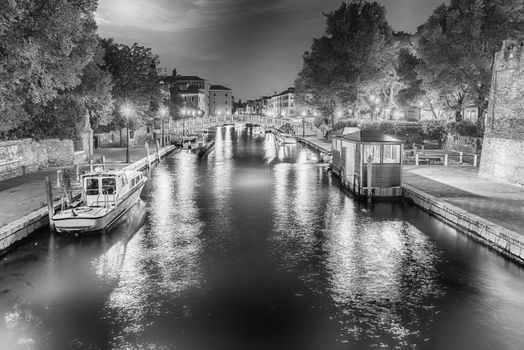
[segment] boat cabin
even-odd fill
[[[88,206],[95,207],[103,207],[114,206],[118,200],[125,198],[125,195],[142,182],[143,173],[137,172],[113,171],[108,171],[98,170],[100,171],[91,172],[82,176],[82,182],[83,190],[82,195],[84,203]]]
[[[402,141],[376,131],[364,130],[357,129],[345,134],[333,136],[332,145],[332,170],[341,178],[341,185],[352,192],[358,197],[364,196],[377,197],[394,197],[402,195],[402,161],[403,145]]]

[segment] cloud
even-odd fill
[[[303,6],[305,2],[315,2],[315,0],[179,0],[175,1],[163,0],[100,0],[96,18],[100,26],[106,25],[132,27],[151,31],[168,32],[179,32],[189,30],[205,29],[225,23],[232,22],[262,13],[276,13]]]

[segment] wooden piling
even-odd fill
[[[372,168],[372,158],[370,155],[367,160],[367,199],[368,203],[370,203],[372,199]]]
[[[70,177],[68,173],[64,173],[64,189],[66,197],[66,201],[68,206],[71,206],[73,200],[71,199],[73,198],[72,194]]]
[[[52,184],[51,179],[47,176],[46,175],[45,181],[46,187],[47,203],[48,211],[49,223],[49,227],[51,231],[54,231],[54,224],[53,220],[54,212],[54,204],[53,197]]]
[[[160,154],[159,150],[160,148],[158,140],[156,140],[155,145],[156,147],[157,161],[160,162]]]
[[[151,167],[151,165],[150,152],[148,143],[146,141],[145,146],[147,157],[147,164],[149,170]]]

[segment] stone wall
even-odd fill
[[[13,177],[36,171],[42,168],[52,166],[60,166],[73,164],[74,157],[73,142],[70,140],[50,140],[36,141],[32,139],[21,139],[23,140],[4,141],[0,142],[0,180],[4,180]]]
[[[502,50],[496,54],[489,100],[489,105],[485,120],[485,130],[484,143],[479,175],[490,179],[524,186],[524,42],[520,40],[506,40],[503,44]]]

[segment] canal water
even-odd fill
[[[215,150],[205,159],[199,160],[194,154],[183,152],[173,154],[152,171],[142,199],[111,232],[104,236],[73,238],[43,232],[3,258],[0,263],[0,349],[357,349],[380,348],[405,349],[524,349],[524,270],[409,204],[397,203],[358,204],[340,191],[335,180],[314,153],[298,145],[276,146],[272,136],[254,135],[251,129],[217,128]]]

